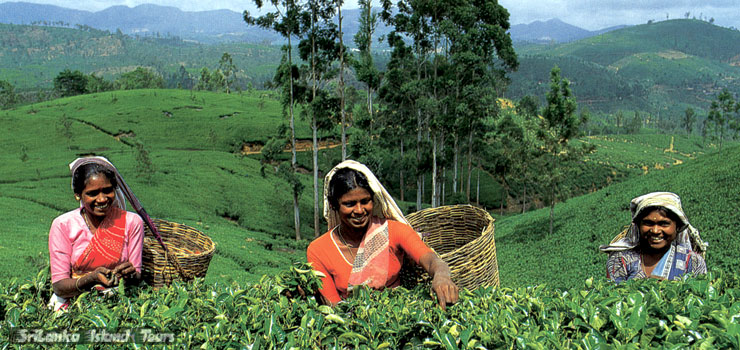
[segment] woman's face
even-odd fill
[[[86,185],[81,194],[81,198],[82,204],[86,212],[97,217],[102,217],[106,215],[108,211],[112,206],[115,199],[115,189],[107,177],[103,174],[94,174],[88,178]]]
[[[373,202],[372,195],[365,189],[357,187],[351,190],[340,197],[338,202],[339,206],[338,210],[341,222],[344,227],[357,231],[364,229],[366,229],[370,221],[371,215],[373,208]]]
[[[665,216],[658,210],[654,210],[639,221],[639,228],[643,245],[643,246],[651,248],[653,250],[663,250],[669,247],[670,245],[676,237],[677,231],[677,226],[676,222]]]

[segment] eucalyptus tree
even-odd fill
[[[225,51],[219,61],[219,70],[223,76],[223,86],[224,90],[228,95],[231,91],[231,87],[234,83],[237,69],[230,54]]]
[[[359,52],[359,59],[356,60],[354,67],[358,80],[366,84],[367,113],[372,121],[373,115],[373,95],[380,83],[380,75],[378,70],[375,66],[372,55],[372,47],[373,35],[377,27],[379,16],[377,12],[372,10],[372,0],[358,0],[358,4],[361,14],[359,18],[359,29],[355,35],[354,40]]]
[[[451,1],[447,19],[441,28],[445,30],[444,36],[449,40],[449,50],[450,60],[456,69],[454,82],[456,83],[455,93],[456,131],[454,137],[455,166],[457,166],[460,150],[460,136],[467,135],[467,174],[466,199],[470,201],[470,175],[472,170],[474,137],[481,137],[485,118],[495,117],[497,113],[496,97],[500,94],[501,87],[507,82],[505,78],[506,72],[517,69],[518,63],[510,36],[506,31],[510,28],[508,11],[495,0],[465,0],[463,1]]]
[[[553,229],[554,205],[558,198],[561,184],[567,171],[566,162],[582,155],[584,150],[571,145],[570,141],[579,136],[581,126],[585,121],[586,114],[576,115],[577,105],[575,97],[572,93],[567,79],[561,77],[560,70],[556,65],[550,72],[550,88],[546,96],[547,104],[543,109],[537,136],[541,143],[541,149],[545,160],[541,178],[547,189],[546,197],[550,205],[550,220],[549,231],[552,235]]]
[[[274,12],[269,12],[259,17],[251,17],[248,11],[244,11],[243,18],[246,23],[259,26],[267,29],[271,29],[281,34],[287,41],[287,45],[283,48],[286,52],[284,62],[288,65],[283,71],[287,81],[287,92],[288,98],[284,106],[287,104],[290,120],[289,124],[291,137],[291,168],[295,173],[296,167],[296,151],[295,128],[294,106],[295,100],[294,81],[298,71],[294,66],[292,60],[292,36],[300,36],[300,23],[299,16],[301,12],[301,5],[295,0],[270,0],[270,4],[274,6]],[[293,193],[294,217],[296,240],[300,240],[300,216],[298,202],[299,193],[294,190]],[[262,9],[265,4],[264,0],[253,0],[258,9]],[[293,186],[295,190],[299,186]]]
[[[387,38],[389,44],[394,48],[391,54],[384,77],[383,82],[378,91],[378,96],[383,102],[378,114],[378,124],[381,131],[380,141],[390,148],[397,148],[399,155],[396,159],[396,166],[398,170],[400,194],[400,200],[405,202],[405,190],[406,186],[405,179],[406,173],[412,162],[408,158],[407,145],[415,132],[414,102],[417,97],[409,87],[409,82],[413,80],[414,55],[411,48],[404,42],[402,37],[396,33],[390,33]]]
[[[429,7],[432,0],[402,0],[397,2],[398,9],[393,15],[392,4],[390,0],[382,0],[383,10],[382,16],[384,20],[395,27],[392,34],[397,36],[398,40],[388,40],[388,44],[395,50],[407,51],[405,43],[400,39],[403,35],[412,41],[411,50],[414,64],[411,79],[401,86],[412,98],[411,102],[416,118],[416,188],[417,192],[416,199],[416,208],[421,208],[423,194],[424,174],[421,170],[423,155],[425,150],[423,141],[428,125],[429,117],[426,113],[425,105],[429,100],[426,78],[427,56],[431,50],[432,44],[430,38],[433,28],[429,20]]]
[[[713,133],[714,138],[719,140],[719,151],[721,154],[724,139],[729,129],[740,130],[740,123],[735,117],[740,110],[740,103],[736,103],[734,97],[727,89],[724,89],[711,104],[709,113],[707,119],[707,123]]]
[[[347,147],[346,124],[345,95],[344,75],[345,65],[345,48],[343,42],[343,38],[342,21],[343,23],[342,11],[341,11],[344,0],[335,0],[335,3],[337,11],[338,24],[339,54],[340,58],[339,79],[339,90],[340,102],[341,124],[342,161],[346,160],[347,156]]]
[[[337,109],[330,106],[333,99],[329,98],[327,93],[319,90],[327,78],[331,78],[330,70],[334,61],[338,58],[339,47],[336,43],[337,29],[331,20],[334,14],[334,2],[330,0],[309,0],[305,9],[301,16],[303,31],[306,35],[299,45],[299,53],[302,60],[309,62],[310,67],[311,93],[309,101],[308,99],[309,109],[303,109],[311,115],[312,143],[314,217],[314,231],[315,237],[319,237],[319,198],[318,175],[319,168],[318,161],[318,130],[322,124],[326,130],[326,122],[331,116],[330,112]]]

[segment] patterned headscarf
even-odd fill
[[[125,183],[118,172],[114,165],[105,158],[100,156],[87,157],[77,158],[76,160],[69,164],[70,171],[72,176],[71,185],[74,192],[74,174],[80,167],[86,164],[98,164],[113,172],[118,183],[115,189],[115,197],[114,204],[121,209],[126,211],[126,203],[124,193],[122,189]],[[82,200],[80,200],[80,206],[83,206]]]
[[[702,253],[706,251],[708,244],[701,239],[699,231],[690,224],[682,208],[679,196],[670,192],[653,192],[634,198],[630,203],[630,208],[632,219],[631,224],[624,237],[610,244],[599,246],[601,251],[607,253],[617,251],[629,250],[639,246],[640,240],[639,223],[634,222],[645,209],[659,207],[664,208],[671,212],[679,218],[682,222],[676,223],[678,232],[679,231],[674,244],[686,246],[692,248],[691,240],[694,244],[692,250],[698,253]]]
[[[408,224],[401,210],[391,196],[370,170],[365,165],[353,160],[347,160],[337,165],[325,176],[324,187],[324,216],[327,221],[329,230],[340,224],[340,220],[337,212],[331,209],[328,198],[329,188],[330,181],[338,170],[344,168],[350,168],[363,174],[366,178],[374,194],[373,199],[374,206],[372,215],[377,217],[396,220],[403,223]]]

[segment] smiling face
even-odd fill
[[[359,233],[366,230],[370,221],[373,208],[373,201],[372,196],[365,188],[356,187],[343,195],[339,198],[338,211],[343,228]]]
[[[79,195],[84,209],[88,214],[100,218],[104,217],[112,206],[115,198],[115,189],[108,178],[104,174],[100,173],[98,174],[94,174],[88,177],[84,188]]]
[[[677,223],[668,217],[660,210],[653,210],[641,219],[638,224],[641,240],[642,247],[649,251],[656,252],[664,251],[670,247],[670,245],[676,237],[677,233]]]

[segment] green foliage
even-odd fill
[[[87,92],[87,77],[81,72],[77,70],[73,72],[68,69],[66,69],[59,73],[54,79],[54,88],[59,95],[63,97],[73,96],[83,94]]]
[[[186,284],[179,283],[158,290],[128,287],[107,299],[92,293],[85,293],[74,300],[69,312],[56,314],[42,307],[49,293],[48,272],[42,270],[34,280],[0,282],[0,308],[3,312],[1,345],[9,345],[13,328],[65,329],[70,332],[93,328],[110,332],[139,328],[174,334],[174,345],[181,347],[250,348],[271,349],[290,348],[313,349],[340,348],[369,349],[500,349],[519,348],[548,349],[552,348],[591,349],[609,347],[634,348],[734,348],[740,346],[740,330],[735,319],[740,311],[740,276],[730,273],[712,273],[705,277],[676,282],[662,282],[654,280],[630,281],[617,286],[602,280],[588,279],[567,290],[553,289],[543,286],[523,288],[486,288],[462,292],[458,303],[442,311],[431,297],[428,285],[421,285],[411,290],[400,288],[380,292],[359,288],[343,303],[334,308],[317,304],[310,291],[315,289],[319,280],[309,266],[298,264],[272,277],[264,277],[256,284],[203,284],[201,280]],[[309,297],[288,298],[299,286],[309,292]],[[51,348],[63,348],[64,344],[51,344]]]
[[[11,107],[17,102],[17,96],[14,90],[14,86],[8,82],[4,80],[0,80],[0,109],[3,109]]]
[[[712,132],[713,138],[719,141],[721,153],[722,145],[729,131],[733,130],[737,132],[740,131],[740,102],[736,102],[734,96],[729,91],[725,89],[717,96],[716,100],[712,101],[709,114],[707,118],[708,126]]]
[[[137,67],[136,69],[130,72],[122,74],[115,82],[115,86],[119,89],[125,90],[140,89],[164,88],[164,80],[162,76],[148,69],[141,67]]]

